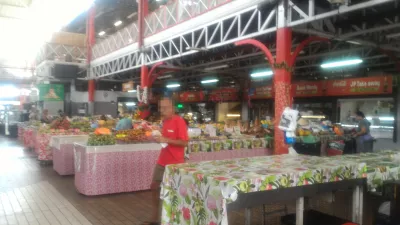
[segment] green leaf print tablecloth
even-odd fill
[[[365,163],[367,167],[367,177],[368,191],[376,191],[380,187],[381,187],[384,181],[395,180],[400,180],[400,162],[399,164],[400,155],[398,152],[388,151],[382,151],[384,152],[372,153],[367,153],[352,155],[347,155],[331,157],[336,159],[357,162]]]
[[[245,193],[272,190],[282,188],[301,186],[359,178],[365,175],[365,164],[346,160],[301,155],[297,156],[285,155],[257,157],[232,160],[201,162],[200,163],[171,165],[167,166],[165,171],[161,194],[163,200],[162,225],[179,224],[228,225],[226,204],[235,201],[239,193]]]

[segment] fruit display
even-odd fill
[[[112,135],[106,135],[90,134],[88,140],[87,145],[90,146],[98,146],[111,145],[115,145],[116,143],[115,137]]]
[[[140,143],[151,142],[152,140],[152,132],[150,129],[146,129],[143,128],[139,129],[125,130],[117,131],[115,135],[118,142],[119,143],[129,144],[132,143]]]
[[[70,127],[73,129],[77,129],[81,131],[82,132],[91,132],[92,130],[91,126],[90,121],[86,120],[88,121],[83,120],[81,121],[72,121]]]
[[[98,120],[97,123],[99,126],[100,127],[111,129],[115,127],[116,123],[116,120],[110,119],[106,120]]]

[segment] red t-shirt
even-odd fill
[[[163,137],[174,140],[179,140],[188,141],[188,134],[186,122],[180,117],[175,114],[172,118],[163,121],[163,126],[162,133]],[[165,166],[171,164],[175,164],[184,163],[185,159],[184,160],[184,155],[185,147],[168,144],[165,148],[162,149],[157,163],[162,166]]]

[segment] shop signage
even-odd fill
[[[315,81],[317,82],[306,82],[296,83],[292,84],[292,92],[293,96],[298,97],[305,97],[322,96],[323,94],[323,82],[319,81]]]
[[[134,90],[134,82],[132,81],[130,81],[122,84],[122,88],[123,92],[128,92],[126,91]]]
[[[273,86],[264,86],[260,87],[256,87],[254,91],[253,95],[250,96],[251,99],[263,99],[272,98],[273,96]]]
[[[371,77],[350,79],[338,80],[333,80],[327,81],[326,92],[326,96],[342,96],[378,94],[387,94],[392,93],[392,76],[382,76],[380,77]]]
[[[238,90],[234,88],[221,88],[223,89],[213,90],[209,95],[209,101],[215,101],[213,102],[224,101],[238,101],[239,99],[239,97]]]
[[[204,101],[204,92],[202,91],[195,91],[191,92],[184,92],[180,93],[179,98],[181,103],[182,102],[200,102]]]
[[[39,91],[39,101],[63,101],[64,99],[64,85],[60,84],[39,84],[37,87]]]

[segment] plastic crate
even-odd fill
[[[316,143],[311,144],[307,143],[295,143],[293,147],[295,147],[294,148],[298,154],[308,155],[315,156],[321,156],[321,142],[318,142]]]
[[[358,225],[356,224],[351,222],[344,219],[343,219],[329,215],[313,210],[308,210],[304,212],[304,225],[343,225],[351,224]],[[291,214],[286,216],[281,217],[281,224],[284,225],[296,225],[296,216],[295,214]]]

